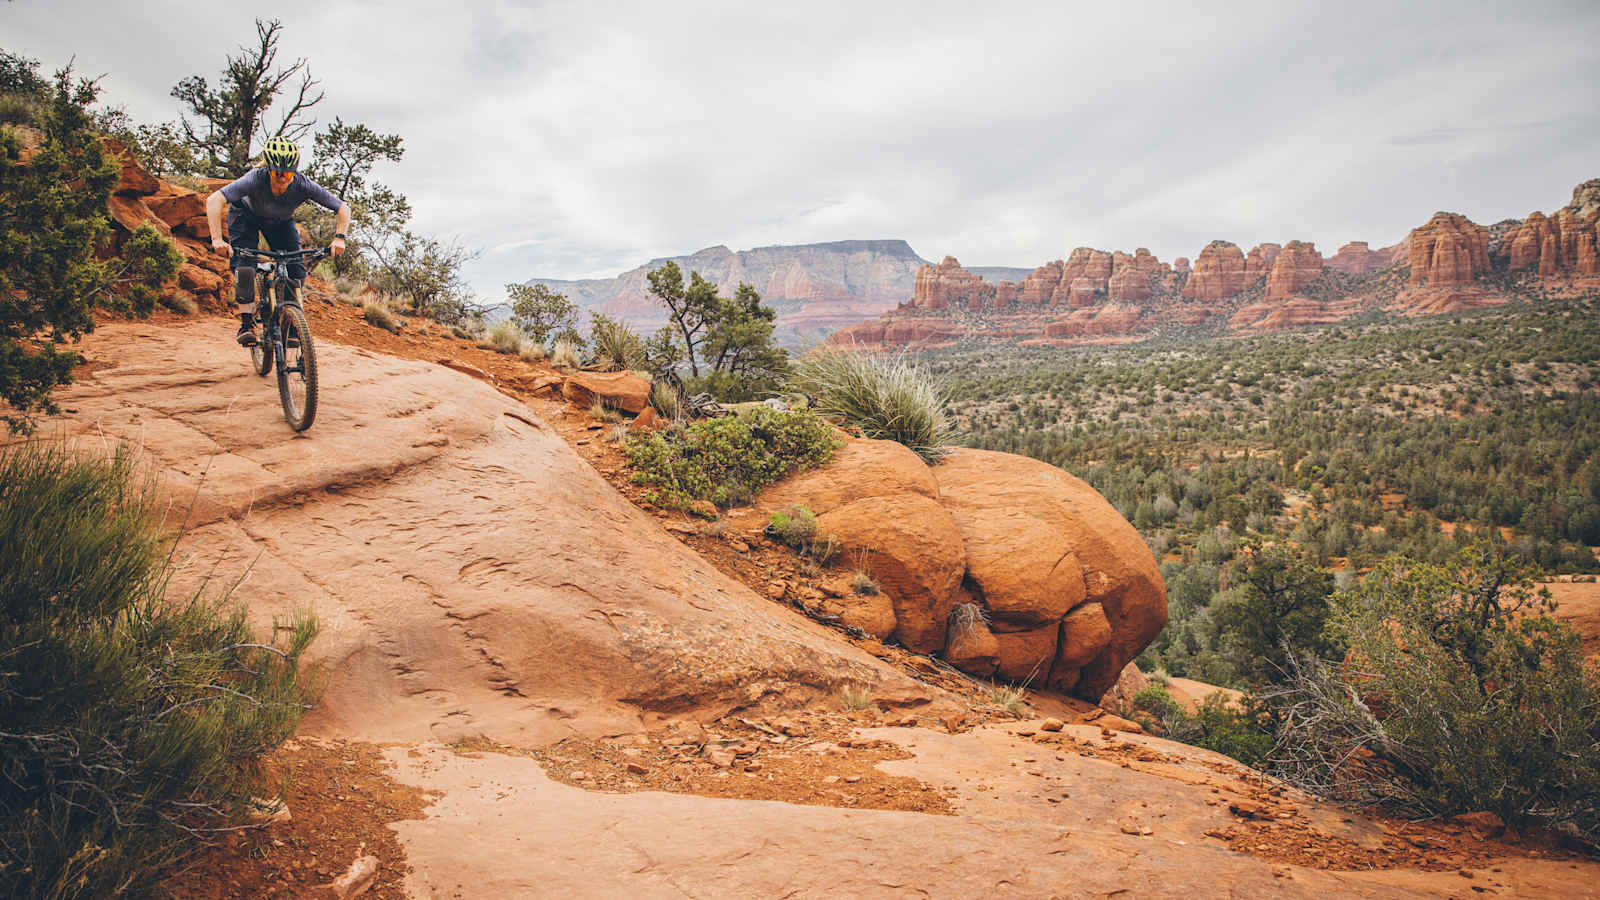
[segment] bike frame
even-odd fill
[[[258,265],[256,270],[258,281],[257,309],[263,330],[262,340],[269,342],[276,366],[282,371],[286,357],[286,350],[281,339],[278,317],[278,303],[277,292],[280,284],[291,288],[286,302],[300,307],[299,290],[304,285],[291,279],[281,271],[282,266],[297,261],[307,265],[308,271],[312,264],[331,255],[330,248],[312,248],[295,251],[276,251],[234,246],[235,253],[257,257]],[[298,366],[287,371],[300,371]]]

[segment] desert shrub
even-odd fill
[[[21,898],[144,895],[160,871],[189,851],[206,832],[240,824],[252,798],[275,795],[256,762],[291,733],[309,696],[298,665],[317,628],[307,617],[283,625],[284,640],[254,636],[241,610],[224,611],[217,601],[167,596],[169,549],[160,531],[160,509],[134,475],[134,459],[125,451],[109,460],[77,456],[60,446],[28,443],[0,450],[0,723],[0,895]]]
[[[820,568],[832,562],[840,552],[841,543],[831,536],[818,533],[817,519],[812,510],[802,505],[790,504],[770,515],[765,532],[809,559],[808,566],[813,576],[820,574]]]
[[[1400,560],[1384,564],[1341,602],[1331,626],[1350,648],[1341,665],[1298,659],[1294,678],[1282,697],[1284,713],[1277,748],[1280,767],[1297,782],[1326,795],[1385,804],[1434,816],[1489,809],[1508,821],[1552,825],[1593,843],[1600,839],[1600,672],[1585,663],[1578,638],[1571,628],[1549,616],[1548,598],[1535,592],[1526,574],[1480,545],[1466,549],[1447,565]]]
[[[13,125],[36,126],[43,122],[44,106],[40,100],[28,96],[13,94],[0,94],[0,125]]]
[[[901,356],[879,358],[859,351],[822,347],[803,360],[789,383],[789,389],[814,397],[819,414],[840,417],[847,424],[859,428],[865,437],[901,442],[929,461],[936,460],[955,439],[955,429],[946,413],[946,397],[930,375]]]
[[[989,622],[987,611],[979,604],[970,602],[957,605],[952,611],[949,622],[951,632],[958,634],[964,634],[981,625],[986,627]]]
[[[635,482],[652,487],[646,498],[651,502],[665,507],[686,507],[700,499],[722,506],[750,499],[757,491],[794,471],[820,465],[832,457],[837,439],[829,426],[807,411],[788,412],[759,408],[745,415],[703,420],[686,425],[673,425],[651,434],[634,436],[625,448]]]
[[[363,317],[368,323],[385,330],[396,333],[400,331],[399,319],[384,303],[376,301],[368,301],[363,304]]]
[[[1219,691],[1202,700],[1193,718],[1198,733],[1174,732],[1179,738],[1230,757],[1254,768],[1266,768],[1274,748],[1274,735],[1271,717],[1263,701],[1249,695],[1236,704]]]
[[[531,340],[525,341],[519,353],[520,358],[527,362],[534,362],[546,359],[548,355],[548,351],[545,346],[537,341]]]
[[[592,317],[590,342],[594,366],[602,371],[616,371],[640,369],[646,365],[646,353],[644,341],[622,321],[596,313]]]

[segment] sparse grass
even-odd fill
[[[873,704],[873,695],[869,686],[857,684],[848,684],[839,688],[837,695],[841,708],[845,711],[854,711],[870,708]]]
[[[1028,713],[1026,689],[1020,686],[996,686],[991,693],[991,700],[997,705],[1016,718],[1025,718]]]
[[[668,420],[680,420],[684,418],[683,397],[680,391],[665,381],[658,381],[652,385],[650,397],[650,401],[652,406],[660,416]]]
[[[492,349],[500,353],[511,355],[521,355],[527,339],[523,331],[516,323],[510,320],[504,320],[489,327],[478,341],[478,347],[486,349]]]
[[[376,301],[368,301],[363,304],[363,317],[368,323],[392,333],[398,333],[401,329],[399,318],[383,303]]]
[[[630,433],[628,424],[623,423],[619,423],[613,425],[605,431],[605,441],[619,444],[625,442]]]
[[[868,438],[893,440],[907,446],[928,462],[936,461],[956,439],[955,427],[946,412],[947,398],[932,376],[902,356],[876,357],[860,351],[826,347],[813,351],[800,364],[788,387],[814,398],[819,414],[838,417],[846,424],[857,427]]]
[[[589,409],[589,413],[595,420],[608,424],[620,422],[620,414],[615,410],[605,405],[601,399],[595,398]]]
[[[575,369],[581,366],[581,358],[579,349],[575,342],[563,337],[557,339],[549,351],[549,360],[554,367],[565,369]]]
[[[166,308],[182,315],[193,315],[197,313],[199,308],[198,304],[194,297],[186,293],[180,293],[175,291],[163,295],[160,299],[161,304]]]
[[[524,342],[523,346],[519,354],[520,358],[527,362],[536,362],[547,358],[548,352],[544,345],[535,340],[529,340]]]
[[[851,574],[850,587],[855,594],[866,596],[877,596],[881,591],[879,583],[866,571],[858,569]]]

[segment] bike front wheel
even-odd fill
[[[278,312],[279,338],[283,347],[283,362],[279,365],[277,380],[285,419],[294,431],[300,432],[310,428],[316,414],[318,399],[318,382],[315,351],[312,338],[304,312],[297,304],[284,304]]]

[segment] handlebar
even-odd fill
[[[316,258],[321,258],[331,255],[331,247],[304,248],[297,251],[283,251],[263,250],[256,248],[237,245],[230,245],[233,251],[275,261],[288,261],[293,260],[306,261]]]

